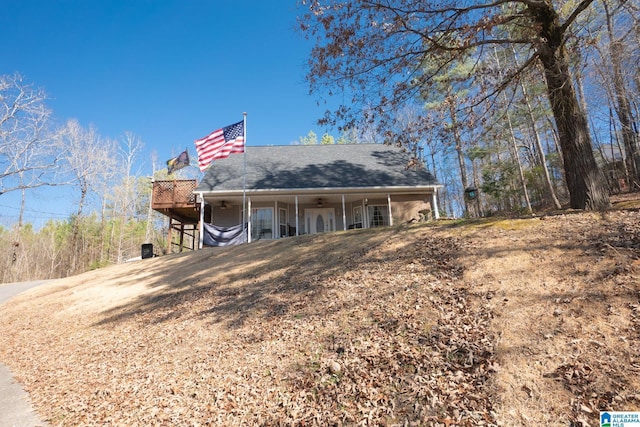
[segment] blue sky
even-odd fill
[[[308,94],[305,65],[313,45],[295,31],[297,13],[296,0],[244,1],[218,0],[112,0],[8,0],[3,2],[0,18],[0,39],[3,43],[0,65],[0,74],[20,73],[31,83],[44,89],[51,98],[49,104],[58,123],[74,117],[85,127],[93,125],[102,136],[116,139],[129,130],[145,143],[145,151],[141,160],[142,174],[151,174],[150,153],[155,150],[161,163],[188,147],[195,160],[194,141],[221,127],[242,120],[242,113],[247,112],[247,146],[291,144],[312,130],[319,135],[326,131],[338,136],[332,129],[320,129],[316,123],[327,107],[317,105],[317,97]],[[46,211],[62,216],[73,211],[73,200],[48,190],[57,201]],[[49,200],[46,191],[31,197],[41,205]],[[10,199],[2,196],[0,205],[7,207]]]

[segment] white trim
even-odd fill
[[[396,187],[388,186],[366,187],[329,187],[297,189],[293,191],[289,189],[270,189],[248,190],[247,192],[254,196],[267,195],[272,195],[276,193],[282,194],[286,196],[316,194],[320,195],[333,194],[370,194],[374,193],[384,194],[388,193],[399,194],[416,194],[427,191],[437,191],[438,187],[442,189],[443,185],[427,185],[423,186],[400,186]],[[204,191],[199,192],[208,196],[239,196],[243,194],[242,190],[224,190]]]

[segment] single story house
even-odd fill
[[[437,184],[432,174],[422,167],[408,167],[412,162],[412,155],[397,147],[379,144],[338,144],[334,145],[299,145],[246,147],[245,154],[233,154],[226,158],[214,161],[194,191],[200,204],[200,236],[203,236],[203,224],[211,224],[222,229],[237,227],[244,222],[248,227],[248,241],[360,228],[383,226],[429,218],[438,218],[436,194],[441,185]]]

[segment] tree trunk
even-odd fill
[[[586,117],[580,106],[570,75],[566,51],[564,45],[564,31],[559,22],[559,18],[550,1],[547,0],[542,6],[535,6],[530,9],[539,26],[539,35],[543,41],[539,47],[538,53],[544,68],[548,94],[558,132],[564,162],[565,176],[570,195],[570,204],[573,209],[603,210],[609,207],[610,203],[605,178],[595,161]]]
[[[517,145],[510,115],[508,111],[506,112],[507,122],[510,133],[510,141],[511,143],[509,151],[510,151],[512,157],[518,168],[518,174],[520,185],[522,189],[522,193],[526,203],[527,213],[532,215],[533,211],[531,205],[527,187],[521,162],[519,157]]]
[[[456,111],[453,101],[450,100],[449,106],[449,110],[453,134],[459,167],[463,193],[468,187],[468,181],[464,156],[463,143],[462,139],[459,133]],[[470,215],[469,205],[467,202],[466,197],[463,197],[464,203],[465,215]]]
[[[620,143],[620,140],[618,136],[618,131],[613,117],[613,113],[611,107],[609,109],[609,132],[611,151],[611,160],[615,163],[614,148],[615,146],[620,154],[624,152],[623,148]],[[624,181],[631,187],[633,182],[633,179],[630,175],[626,159],[621,162],[623,170],[624,177]]]
[[[22,185],[21,192],[21,202],[18,221],[18,230],[19,232],[22,228],[24,219],[24,215],[26,199],[26,188]],[[22,182],[22,176],[21,178],[21,184]]]
[[[621,125],[621,134],[625,149],[626,155],[626,164],[632,175],[632,180],[637,182],[640,186],[640,152],[632,124],[634,120],[628,93],[625,86],[621,63],[622,49],[621,42],[615,38],[611,16],[606,1],[603,3],[606,15],[609,39],[610,55],[613,73],[612,77],[615,94],[615,109]]]
[[[539,158],[548,192],[548,194],[557,210],[562,208],[555,192],[550,176],[546,160],[546,155],[542,145],[533,114],[533,110],[524,83],[521,81],[521,87],[523,91],[523,95],[526,103],[528,116],[530,123],[531,129],[536,147],[539,153]]]
[[[556,209],[561,209],[562,207],[559,201],[552,183],[549,172],[546,160],[546,155],[541,142],[531,104],[526,86],[521,79],[520,85],[525,103],[527,107],[527,112],[535,144],[539,154],[539,158],[548,192],[548,196],[553,203]],[[520,66],[517,53],[514,47],[512,45],[511,49],[515,61],[518,66]],[[527,202],[529,210],[531,211],[531,207],[527,195]],[[513,139],[513,131],[511,128],[512,137]]]
[[[84,204],[88,191],[87,186],[84,182],[81,186],[81,196],[78,205],[78,209],[76,215],[73,219],[71,242],[71,248],[72,252],[71,255],[70,264],[67,266],[69,270],[67,275],[69,276],[77,273],[78,259],[79,254],[78,239],[80,228],[80,221],[82,216]]]

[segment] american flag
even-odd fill
[[[200,170],[205,171],[212,161],[216,159],[220,159],[228,157],[232,153],[244,153],[244,122],[242,121],[217,130],[205,137],[195,141],[196,150],[198,155],[198,161]]]

